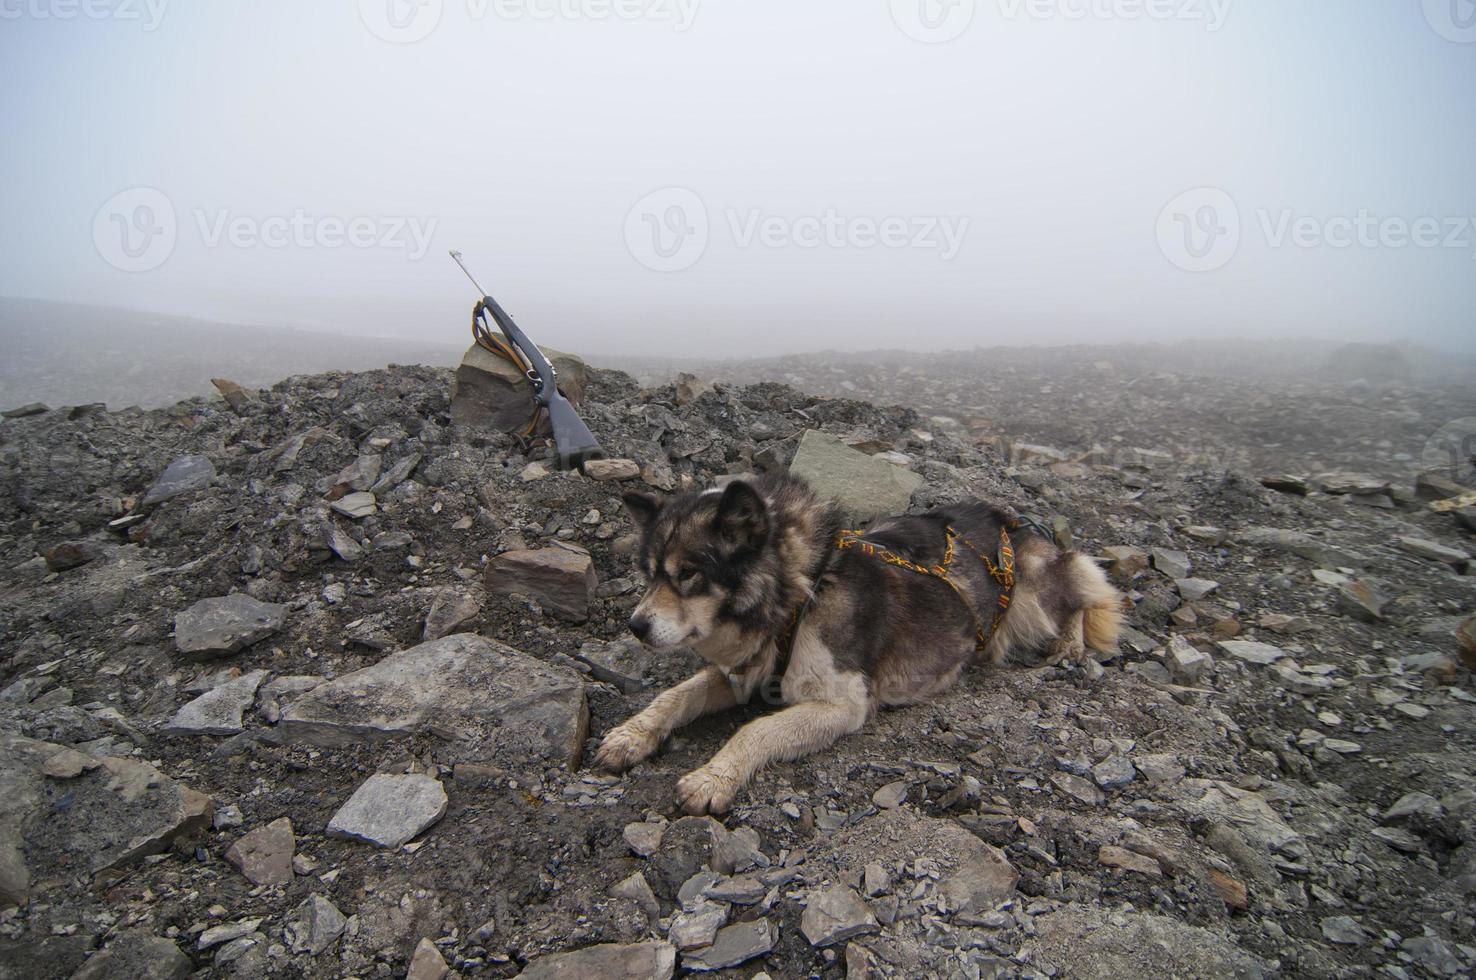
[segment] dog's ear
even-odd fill
[[[631,491],[622,494],[622,501],[626,509],[639,529],[643,531],[648,528],[661,508],[662,500],[653,494]]]
[[[761,495],[748,482],[734,481],[727,485],[718,504],[715,520],[716,529],[720,537],[730,545],[758,547],[767,539],[771,525],[768,505]]]

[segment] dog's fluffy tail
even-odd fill
[[[1079,602],[1083,610],[1083,636],[1086,646],[1107,653],[1116,649],[1122,618],[1123,598],[1120,592],[1109,583],[1104,572],[1095,562],[1083,555],[1073,555],[1073,578]]]

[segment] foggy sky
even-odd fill
[[[220,320],[461,342],[474,292],[445,254],[461,248],[481,280],[538,340],[566,350],[720,356],[831,348],[907,348],[1233,336],[1404,339],[1467,349],[1476,344],[1476,9],[1460,0],[547,0],[0,0],[0,294],[113,305]]]

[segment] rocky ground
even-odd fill
[[[1425,440],[1446,422],[1476,415],[1472,384],[1242,377],[1145,368],[1098,351],[976,363],[823,362],[786,384],[708,385],[688,379],[644,389],[617,371],[592,371],[583,414],[617,462],[590,476],[553,473],[508,437],[451,421],[450,371],[422,368],[321,375],[148,412],[56,409],[0,422],[0,947],[0,977],[664,977],[693,970],[734,977],[1458,976],[1476,966],[1476,715],[1471,510],[1435,513],[1426,501],[1465,490],[1447,474],[1420,474]],[[710,486],[720,475],[788,466],[806,429],[834,434],[877,465],[916,473],[915,509],[973,494],[1013,504],[1107,564],[1134,604],[1120,652],[1080,666],[977,668],[931,705],[887,712],[829,752],[765,771],[724,820],[680,816],[672,787],[761,706],[701,721],[623,778],[584,769],[600,735],[695,667],[692,656],[656,657],[623,640],[635,592],[622,487]]]

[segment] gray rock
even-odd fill
[[[294,876],[292,862],[295,851],[295,838],[290,818],[282,817],[241,837],[225,853],[226,860],[238,869],[248,880],[259,885],[282,885],[290,883]]]
[[[386,739],[432,732],[452,742],[448,754],[454,762],[548,761],[576,766],[586,733],[588,719],[582,680],[570,669],[544,663],[500,643],[472,634],[455,634],[388,655],[378,663],[327,682],[300,696],[283,710],[279,730],[285,739],[325,746],[345,746],[367,739]]]
[[[425,641],[435,640],[465,630],[474,624],[480,613],[480,603],[471,596],[456,591],[442,591],[436,597],[427,613],[422,636]]]
[[[393,848],[403,845],[435,823],[444,815],[448,804],[447,796],[440,782],[433,778],[419,774],[396,775],[379,773],[366,780],[330,820],[327,829],[328,835],[372,843],[382,847]]]
[[[1461,964],[1448,945],[1438,937],[1433,935],[1423,935],[1405,939],[1401,945],[1401,949],[1410,955],[1414,962],[1430,973],[1439,976],[1454,976],[1461,975],[1463,971]]]
[[[698,902],[691,910],[684,910],[673,916],[668,932],[668,940],[680,950],[685,951],[708,946],[714,942],[718,932],[727,922],[727,906],[705,900]]]
[[[1330,942],[1341,945],[1363,945],[1369,938],[1369,933],[1351,916],[1341,915],[1322,918],[1320,928],[1323,935]]]
[[[1060,789],[1083,804],[1091,806],[1100,805],[1105,802],[1105,796],[1098,787],[1088,780],[1074,774],[1063,772],[1054,772],[1049,779]]]
[[[326,951],[345,931],[347,920],[336,906],[324,896],[314,894],[300,904],[284,922],[284,940],[292,951],[316,956]]]
[[[1391,847],[1404,853],[1415,854],[1423,853],[1425,849],[1423,841],[1416,835],[1405,829],[1396,827],[1376,827],[1371,830],[1371,835],[1383,841]]]
[[[1183,551],[1167,549],[1154,549],[1150,552],[1153,567],[1168,578],[1176,580],[1187,579],[1192,568],[1192,564],[1187,553]]]
[[[331,489],[337,492],[369,492],[379,478],[383,461],[382,454],[365,454],[356,458],[354,462],[343,468],[331,481]]]
[[[715,830],[710,865],[715,872],[726,875],[742,872],[760,864],[767,865],[767,858],[762,854],[760,838],[756,830],[748,827],[741,827],[730,832]]]
[[[1400,549],[1422,558],[1448,564],[1459,564],[1471,556],[1462,550],[1445,546],[1435,542],[1413,537],[1400,537],[1397,542]]]
[[[152,507],[186,493],[209,487],[215,478],[216,472],[210,459],[199,455],[184,455],[176,458],[170,463],[147,492],[139,504],[141,508]]]
[[[636,871],[611,888],[610,895],[634,901],[652,920],[660,915],[660,906],[647,880],[642,872]]]
[[[848,446],[839,438],[814,430],[806,430],[789,468],[790,473],[805,480],[821,499],[836,499],[846,513],[860,520],[905,511],[913,494],[923,483],[923,477],[909,470],[871,457]]]
[[[646,821],[632,822],[623,828],[623,837],[632,852],[641,857],[649,857],[659,849],[668,823],[664,820],[654,822]]]
[[[196,941],[197,950],[207,950],[248,936],[256,932],[264,919],[257,917],[210,927],[199,934]]]
[[[713,884],[706,889],[705,895],[712,900],[742,905],[753,905],[761,901],[768,890],[762,879],[756,875],[740,875],[723,879]]]
[[[1122,754],[1112,754],[1092,768],[1092,776],[1098,786],[1104,789],[1116,789],[1128,785],[1136,778],[1137,772],[1132,763]]]
[[[569,952],[545,955],[536,958],[518,975],[517,980],[669,980],[673,976],[677,951],[670,943],[649,941],[629,944],[603,944]]]
[[[1351,567],[1357,568],[1367,566],[1367,560],[1359,556],[1343,551],[1305,533],[1287,529],[1251,527],[1240,531],[1236,537],[1243,544],[1296,555],[1326,568]]]
[[[443,956],[433,941],[428,938],[422,938],[413,951],[406,975],[406,980],[445,980],[449,972],[449,968]]]
[[[1221,640],[1218,644],[1221,649],[1235,658],[1252,664],[1266,666],[1288,658],[1289,655],[1279,648],[1262,642],[1238,640]]]
[[[1212,668],[1213,660],[1209,655],[1199,650],[1182,637],[1176,635],[1170,638],[1167,653],[1167,663],[1174,680],[1183,685],[1192,686],[1198,685],[1206,671]]]
[[[334,523],[328,521],[323,528],[324,542],[330,550],[342,560],[350,563],[355,562],[363,557],[364,549],[348,532]]]
[[[348,493],[340,498],[331,502],[330,507],[335,511],[347,517],[354,519],[360,519],[371,516],[378,512],[377,499],[373,493],[366,491]]]
[[[695,971],[709,971],[729,968],[767,954],[773,949],[778,937],[778,929],[767,919],[761,918],[735,924],[722,928],[711,946],[683,954],[682,964],[685,969]]]
[[[900,805],[905,801],[910,785],[906,780],[899,780],[887,784],[878,789],[872,796],[872,801],[879,809],[891,809]]]
[[[572,622],[583,622],[587,617],[590,603],[594,600],[598,582],[593,562],[588,554],[559,547],[551,547],[535,550],[509,551],[495,557],[487,566],[484,579],[486,589],[493,594],[522,594],[536,599],[541,606],[559,618]]]
[[[232,654],[277,632],[285,622],[288,610],[284,604],[264,603],[242,593],[233,593],[227,596],[203,599],[177,614],[175,621],[175,641],[177,649],[189,659],[206,660]]]
[[[30,417],[50,411],[49,407],[43,403],[35,402],[0,412],[0,418],[11,419],[17,419]]]
[[[0,907],[23,903],[33,887],[55,885],[79,875],[97,875],[167,849],[177,837],[210,828],[212,812],[211,799],[171,779],[141,759],[107,757],[96,759],[96,765],[66,766],[65,771],[81,770],[68,778],[63,792],[48,784],[47,766],[58,754],[80,755],[74,749],[13,735],[0,735]]]
[[[77,980],[184,980],[193,973],[193,962],[172,940],[156,936],[144,929],[127,929],[116,935],[106,948],[94,954],[70,979]]]
[[[182,706],[162,729],[165,734],[188,735],[232,735],[243,731],[243,714],[254,702],[257,691],[267,676],[267,670],[256,670],[221,684]]]
[[[679,906],[684,909],[695,909],[701,906],[706,900],[708,890],[722,880],[724,876],[714,871],[704,870],[693,875],[683,883],[678,890],[676,896]]]
[[[807,896],[805,910],[801,918],[800,930],[813,947],[822,947],[879,930],[878,922],[865,902],[855,889],[843,886],[833,886],[820,891],[812,892]]]
[[[1443,811],[1441,804],[1432,796],[1419,792],[1411,792],[1402,796],[1382,814],[1383,821],[1392,821],[1406,818],[1418,814],[1437,820]]]
[[[1212,580],[1197,578],[1181,578],[1175,580],[1175,585],[1183,599],[1190,602],[1201,600],[1219,588],[1220,583]]]
[[[416,453],[399,459],[386,471],[379,478],[368,490],[378,498],[383,496],[404,482],[419,464],[422,458],[421,454]]]

